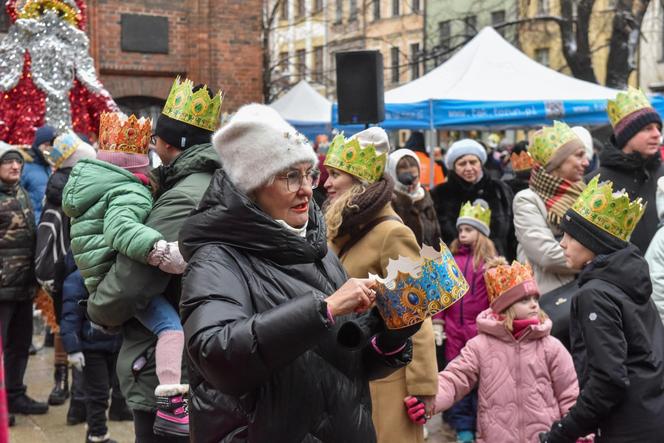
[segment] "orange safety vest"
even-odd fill
[[[428,189],[432,188],[429,183],[430,177],[430,158],[428,154],[424,152],[417,151],[415,152],[418,157],[420,161],[420,182],[422,186]],[[445,182],[445,176],[442,167],[434,162],[434,187],[437,185]]]

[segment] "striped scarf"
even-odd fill
[[[543,200],[547,209],[547,221],[553,227],[558,228],[565,213],[573,204],[582,192],[586,185],[583,180],[573,183],[569,181],[552,175],[546,172],[544,168],[536,165],[532,172],[529,184],[530,188]]]

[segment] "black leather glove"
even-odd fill
[[[405,345],[408,339],[413,335],[418,332],[423,322],[419,322],[419,323],[399,329],[385,329],[385,331],[378,334],[376,340],[377,347],[384,353],[390,353]]]
[[[361,349],[367,345],[372,337],[385,329],[381,318],[376,308],[374,308],[369,312],[351,320],[344,322],[340,327],[337,334],[337,340],[340,345],[353,350]]]
[[[539,433],[540,443],[574,443],[577,441],[577,437],[573,435],[565,428],[560,420],[553,423],[550,431],[546,433]]]

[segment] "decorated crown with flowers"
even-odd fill
[[[440,243],[441,252],[437,251],[432,247],[426,245],[422,247],[420,257],[416,259],[400,257],[396,260],[390,259],[387,268],[387,276],[383,279],[375,275],[369,275],[378,282],[376,289],[377,295],[376,302],[381,315],[388,329],[400,329],[424,321],[428,316],[433,315],[449,307],[461,298],[468,291],[469,286],[449,250],[444,243]]]
[[[619,92],[614,100],[608,100],[607,107],[607,111],[611,124],[614,128],[626,117],[635,112],[645,108],[652,108],[652,105],[642,90],[629,86],[627,91],[623,91]]]
[[[628,194],[624,190],[613,192],[613,184],[610,180],[599,184],[599,176],[595,176],[590,182],[572,206],[571,209],[592,224],[612,235],[624,241],[629,241],[633,231],[645,211],[645,205],[640,197],[631,202]]]
[[[485,282],[490,303],[493,303],[499,297],[511,289],[523,283],[534,279],[532,270],[529,264],[522,264],[517,261],[513,261],[511,265],[505,263],[488,269],[484,273]]]
[[[222,100],[222,93],[220,90],[214,97],[210,98],[210,94],[206,85],[195,91],[193,82],[188,79],[181,81],[179,75],[174,81],[162,113],[172,119],[210,131],[215,131],[219,125]]]
[[[142,117],[139,119],[133,114],[128,117],[122,113],[118,112],[104,113],[100,116],[99,145],[99,149],[106,151],[113,151],[134,154],[140,154],[147,155],[149,150],[149,145],[152,128],[152,124],[151,119]]]
[[[563,122],[558,121],[554,121],[553,126],[545,126],[534,134],[532,142],[529,147],[528,151],[534,160],[542,166],[545,166],[553,156],[554,152],[571,141],[576,140],[582,143],[574,131],[568,125]]]
[[[532,169],[535,163],[534,159],[532,157],[529,152],[524,150],[519,153],[512,153],[510,159],[513,171],[524,171]]]
[[[346,139],[343,134],[338,134],[333,140],[329,147],[324,164],[331,167],[338,169],[368,182],[372,183],[380,180],[384,172],[388,156],[387,152],[378,153],[375,146],[372,143],[362,147],[359,140],[356,138]]]

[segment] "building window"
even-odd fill
[[[392,0],[392,16],[399,16],[400,14],[400,0]]]
[[[391,79],[392,83],[399,83],[399,47],[391,47]]]
[[[466,37],[470,37],[475,35],[477,32],[477,18],[475,15],[471,15],[464,18],[464,32]]]
[[[414,43],[410,45],[411,72],[411,80],[417,79],[420,75],[420,47],[419,43]]]
[[[289,12],[289,1],[287,0],[280,0],[282,1],[280,15],[282,20],[288,20]]]
[[[336,0],[335,21],[336,25],[342,22],[343,12],[343,0]]]
[[[535,50],[535,60],[539,63],[545,66],[549,67],[549,48],[539,48]]]
[[[537,14],[540,15],[545,15],[549,14],[549,1],[547,0],[538,0],[537,3]]]
[[[286,51],[279,53],[279,59],[278,64],[280,72],[281,70],[282,76],[288,70],[289,66],[289,53]]]
[[[295,76],[295,80],[298,81],[305,79],[306,71],[306,53],[305,49],[301,49],[296,51],[296,59]]]
[[[440,48],[445,51],[449,50],[450,45],[451,33],[451,22],[448,20],[444,21],[438,22],[439,44]]]
[[[297,17],[304,17],[306,13],[305,6],[305,0],[297,0],[297,4],[296,2],[297,8]]]
[[[323,63],[324,65],[323,56],[324,56],[323,51],[323,46],[318,46],[314,48],[313,55],[313,64],[312,71],[313,75],[312,80],[319,84],[324,84],[323,77]]]
[[[381,0],[373,0],[373,19],[378,21],[381,17]]]
[[[419,13],[420,11],[420,1],[418,0],[411,0],[412,4],[412,12],[415,13]]]
[[[323,0],[314,0],[314,5],[313,12],[316,13],[321,12],[323,9]]]
[[[349,3],[349,21],[353,21],[357,20],[357,0],[350,0]]]

